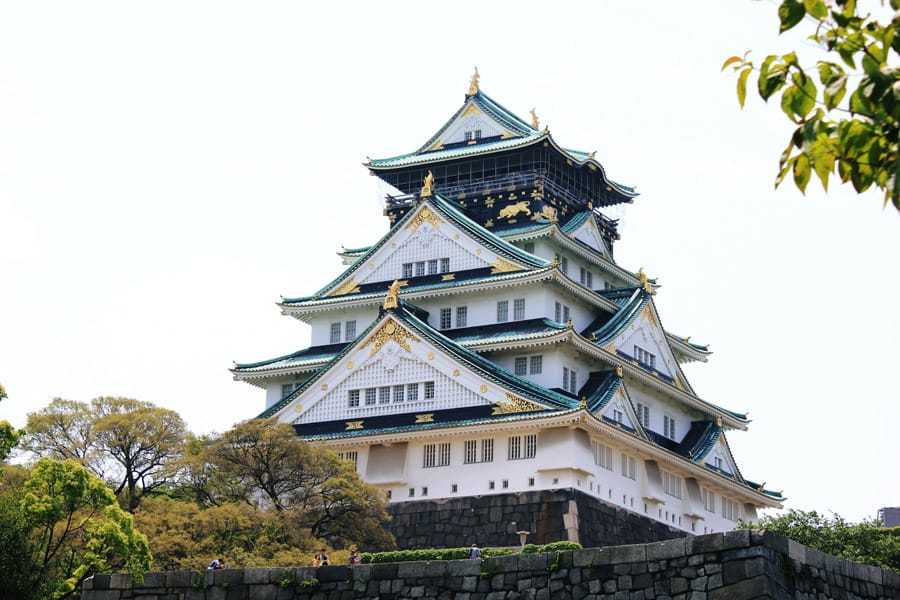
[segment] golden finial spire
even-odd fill
[[[397,279],[389,286],[388,291],[383,303],[383,307],[385,310],[398,307],[398,298],[400,285]]]
[[[473,96],[477,94],[479,90],[479,75],[477,65],[471,78],[468,91],[466,96]]]
[[[530,112],[532,118],[531,123],[533,128],[535,129],[539,129],[539,121],[538,117],[536,113],[536,109],[532,108]]]
[[[589,157],[591,159],[595,159],[596,151],[597,150],[590,152]]]
[[[420,196],[424,198],[432,195],[432,187],[434,183],[434,178],[431,170],[429,170],[427,174],[423,180],[423,186],[421,190]]]
[[[649,278],[646,274],[643,269],[643,267],[640,267],[638,272],[637,273],[637,274],[639,278],[639,284],[642,286],[649,282]]]

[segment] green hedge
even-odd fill
[[[460,548],[438,549],[404,550],[361,554],[361,562],[365,564],[390,563],[416,561],[451,560],[468,559],[470,547],[462,547]],[[522,549],[522,553],[527,553],[578,550],[583,547],[577,542],[561,541],[541,546],[529,544]],[[485,558],[508,555],[517,554],[515,550],[504,548],[483,548],[480,557]]]

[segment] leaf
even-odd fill
[[[747,79],[753,69],[750,67],[746,67],[740,74],[738,78],[737,85],[737,93],[740,106],[743,108],[745,101],[746,97],[746,93]]]
[[[826,17],[828,13],[827,7],[822,0],[804,0],[804,5],[806,12],[815,18],[820,20]]]
[[[810,162],[809,158],[806,154],[800,153],[794,161],[793,170],[793,175],[796,186],[801,192],[805,194],[805,190],[811,176]]]
[[[830,110],[839,105],[846,93],[846,88],[847,78],[846,74],[841,74],[826,85],[823,91],[823,97],[826,107]]]
[[[778,10],[779,17],[781,21],[780,30],[780,34],[792,28],[800,22],[806,13],[806,9],[803,4],[794,0],[785,0],[781,5]]]
[[[743,62],[743,58],[736,56],[732,56],[726,59],[721,68],[721,71],[724,71],[731,64]]]

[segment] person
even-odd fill
[[[212,560],[207,569],[210,570],[216,570],[224,568],[224,558],[217,558]]]
[[[471,559],[475,559],[480,557],[481,551],[475,543],[471,547],[469,554],[469,558]]]
[[[321,567],[322,566],[329,566],[329,559],[325,548],[322,548],[319,552],[315,557],[315,566]]]
[[[350,551],[349,561],[349,565],[356,565],[361,563],[361,557],[358,551],[354,549]]]

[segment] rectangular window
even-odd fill
[[[441,443],[439,447],[438,466],[448,466],[450,463],[450,451],[451,445],[448,441],[448,443]]]
[[[288,396],[294,389],[294,388],[293,384],[288,383],[290,384],[282,384],[281,390],[281,394],[282,398],[284,398]]]
[[[527,357],[516,357],[514,361],[514,373],[519,376],[523,376],[527,374],[528,361]]]
[[[592,273],[591,271],[587,271],[586,276],[586,285],[589,289],[593,289],[593,278]]]
[[[562,306],[560,302],[555,302],[555,306],[554,319],[557,322],[562,322]]]
[[[495,481],[491,480],[488,483],[488,489],[491,490],[495,489]]]
[[[367,406],[376,404],[377,389],[373,388],[367,388],[365,391],[365,403]]]
[[[358,407],[360,403],[360,390],[356,389],[357,390],[348,390],[348,407]]]
[[[456,308],[456,328],[462,328],[467,326],[467,306],[460,306]]]
[[[438,259],[432,259],[427,262],[427,266],[428,274],[431,275],[438,273]]]
[[[345,321],[345,341],[352,341],[356,336],[356,320]]]
[[[452,312],[450,308],[440,308],[440,318],[439,329],[449,329],[451,326],[451,320]]]
[[[477,462],[477,440],[466,440],[464,443],[464,464],[471,464]]]
[[[440,272],[442,273],[446,273],[450,271],[450,259],[445,257],[440,259]]]
[[[623,412],[617,409],[613,409],[613,418],[616,423],[622,423],[624,417]]]
[[[421,489],[421,496],[427,496],[428,494],[428,488],[427,486],[423,486]]]
[[[564,390],[568,391],[569,374],[569,370],[567,367],[563,367],[563,369],[562,386]]]
[[[508,438],[508,460],[516,460],[522,458],[521,451],[522,453],[521,442],[521,436],[514,436]]]
[[[404,279],[413,277],[413,263],[403,263],[402,268],[402,276]]]
[[[423,467],[428,468],[436,466],[436,444],[425,444],[423,451]]]
[[[582,285],[586,285],[586,275],[587,271],[584,267],[580,267],[580,276],[579,280],[581,284]]]
[[[716,497],[715,493],[710,490],[705,488],[701,488],[701,493],[704,509],[708,512],[715,513],[716,509]]]
[[[563,305],[563,315],[562,313],[563,321],[561,322],[567,323],[571,320],[570,307],[565,305]]]
[[[330,342],[332,344],[341,342],[341,334],[342,324],[339,322],[335,323],[331,323],[330,328]]]
[[[646,427],[650,427],[649,407],[647,405],[637,402],[636,405],[636,413],[638,420],[642,426]]]
[[[738,503],[725,497],[721,497],[722,516],[729,520],[734,521],[738,521]]]
[[[651,368],[655,368],[655,355],[640,347],[636,345],[634,347],[634,357],[637,362]]]
[[[349,451],[345,452],[339,452],[338,456],[341,460],[345,460],[353,463],[354,467],[356,467],[358,462],[358,451]]]
[[[560,265],[561,271],[565,274],[569,273],[568,272],[568,259],[565,257],[561,257],[560,261]]]
[[[435,396],[435,381],[429,381],[424,383],[424,400],[433,400]]]
[[[577,372],[574,370],[569,370],[569,387],[568,389],[570,393],[575,394],[577,393]]]
[[[525,436],[524,442],[525,442],[524,454],[524,458],[528,459],[536,457],[537,438],[537,434],[530,434]]]
[[[398,402],[403,402],[404,398],[405,386],[403,385],[394,385],[393,388],[393,402],[397,403]]]
[[[514,299],[513,304],[513,320],[525,320],[525,298],[519,299]]]
[[[507,479],[503,479],[501,483],[501,487],[506,490],[509,486],[509,482]]]
[[[674,418],[668,415],[664,415],[664,435],[670,439],[675,440],[676,438],[676,423]]]
[[[634,480],[636,477],[635,473],[636,469],[636,463],[635,458],[624,453],[622,453],[621,458],[621,474],[626,477]]]
[[[534,375],[542,373],[542,355],[530,356],[530,374]]]
[[[380,404],[389,404],[391,395],[391,390],[390,386],[379,387],[379,391],[378,402]]]
[[[424,276],[425,274],[425,263],[424,261],[420,261],[415,263],[415,275],[418,276]]]
[[[494,450],[494,439],[486,439],[482,441],[482,453],[481,462],[493,462]]]
[[[592,442],[593,451],[595,464],[607,470],[612,471],[613,469],[613,449],[606,445],[596,442]]]
[[[505,300],[497,302],[497,322],[505,322],[509,320],[508,308],[508,301]]]
[[[682,478],[674,474],[664,470],[661,470],[661,475],[664,493],[677,498],[682,498]]]
[[[407,397],[408,401],[413,402],[418,401],[418,395],[419,387],[418,383],[407,384]]]
[[[534,249],[535,247],[533,242],[525,242],[523,246],[523,248],[526,252],[530,253],[534,253]]]

